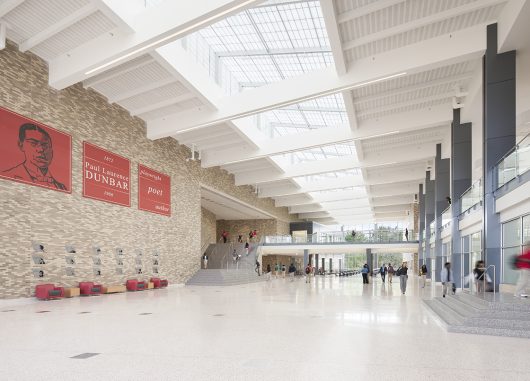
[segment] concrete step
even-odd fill
[[[466,292],[460,292],[453,296],[453,297],[457,299],[478,309],[490,308],[489,307],[489,303],[486,301],[482,299],[476,297]]]
[[[442,322],[446,327],[453,326],[457,326],[463,324],[464,317],[459,314],[453,310],[449,308],[444,304],[435,298],[431,300],[423,300],[424,305],[425,305],[440,318]]]
[[[468,326],[463,325],[459,326],[448,326],[448,332],[459,333],[474,334],[483,335],[500,336],[511,337],[526,338],[530,338],[530,331],[526,329],[512,329],[500,328],[482,327]]]
[[[493,318],[489,316],[482,317],[474,317],[466,319],[464,325],[468,326],[477,327],[488,327],[492,328],[513,329],[519,329],[530,330],[530,319],[525,320],[515,319]]]
[[[446,296],[445,298],[441,297],[434,298],[463,317],[467,318],[477,314],[482,311],[452,296]]]

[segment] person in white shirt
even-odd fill
[[[452,263],[449,262],[445,263],[444,267],[441,271],[441,279],[443,287],[443,296],[445,299],[446,293],[447,295],[450,291],[454,294],[454,281],[453,272],[451,268],[451,264]]]

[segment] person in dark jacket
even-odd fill
[[[368,278],[369,269],[367,264],[365,264],[362,269],[361,272],[363,280],[363,284],[367,284],[369,283]]]
[[[387,267],[383,264],[380,269],[380,273],[381,277],[383,283],[385,283],[385,280],[387,272]]]
[[[291,263],[288,270],[289,274],[289,275],[291,282],[294,281],[294,277],[295,275],[296,269],[293,263]]]
[[[403,262],[401,267],[397,270],[397,274],[399,275],[400,281],[400,288],[402,292],[402,294],[405,294],[407,285],[408,275],[408,271],[407,262]]]

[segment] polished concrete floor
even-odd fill
[[[429,296],[431,289],[418,289],[417,279],[410,277],[407,295],[401,295],[398,282],[384,287],[379,279],[365,286],[359,278],[318,277],[310,285],[299,279],[293,282],[283,279],[243,286],[217,287],[177,287],[161,290],[44,302],[10,303],[2,300],[0,307],[0,380],[305,380],[529,380],[530,340],[447,333],[421,302],[422,292]]]

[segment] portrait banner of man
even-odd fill
[[[71,193],[72,175],[71,168],[72,140],[70,135],[59,131],[6,109],[0,107],[0,178],[7,179],[23,183],[51,189],[62,192]]]

